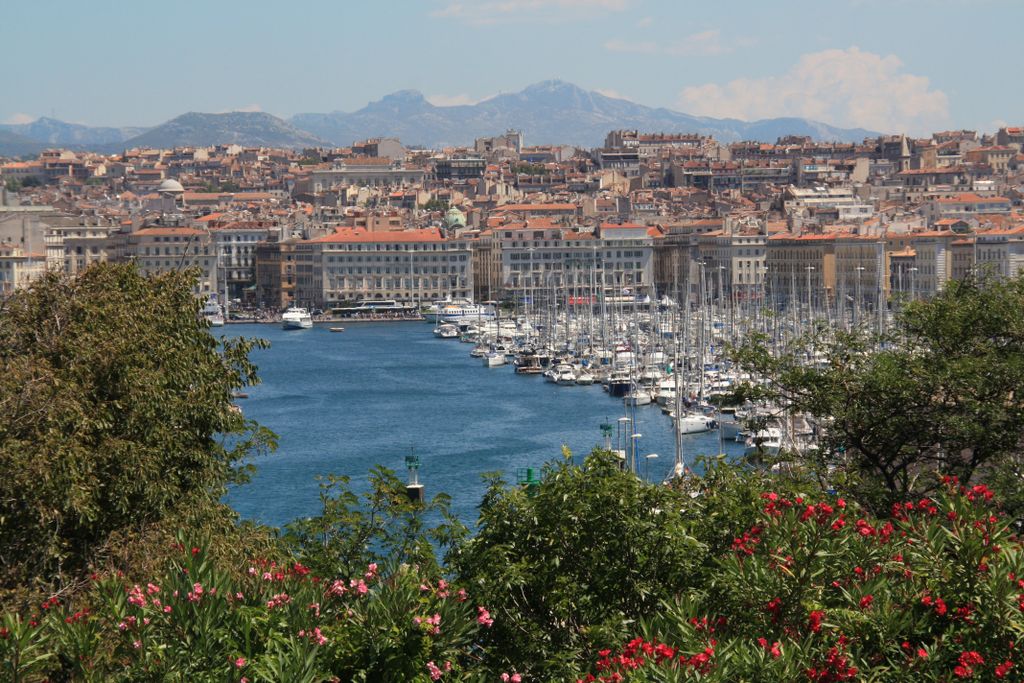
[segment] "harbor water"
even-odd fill
[[[515,375],[511,364],[490,369],[468,354],[473,346],[433,336],[431,325],[420,322],[346,323],[344,332],[332,333],[325,324],[310,329],[285,331],[274,325],[231,325],[213,332],[230,336],[259,337],[270,341],[270,348],[251,353],[263,383],[247,390],[248,398],[237,401],[247,417],[274,431],[279,437],[278,451],[252,460],[258,469],[249,483],[230,490],[226,499],[242,517],[275,526],[319,512],[317,475],[349,475],[354,489],[365,492],[371,467],[383,464],[405,478],[405,457],[413,452],[420,459],[419,476],[429,498],[441,491],[451,496],[453,513],[472,527],[484,489],[481,474],[499,471],[512,483],[519,468],[536,467],[561,458],[561,445],[568,445],[577,460],[604,441],[600,424],[609,423],[618,431],[618,419],[626,415],[622,400],[610,397],[600,386],[559,386],[538,376]],[[635,408],[640,460],[638,475],[660,482],[672,468],[675,450],[671,420],[655,405]],[[684,460],[689,464],[700,454],[719,453],[718,432],[683,436]],[[725,441],[726,454],[742,454],[743,444]]]

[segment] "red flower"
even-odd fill
[[[873,601],[873,595],[867,595],[862,597],[859,604],[862,609],[866,609],[870,608]]]
[[[1007,660],[1001,664],[997,665],[994,672],[996,678],[1004,678],[1010,671],[1013,667],[1013,661]]]
[[[821,610],[813,610],[808,617],[808,624],[811,631],[817,634],[821,629],[821,624],[825,613]]]

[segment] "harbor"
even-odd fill
[[[370,468],[382,464],[404,476],[404,457],[414,453],[421,461],[419,475],[429,497],[442,492],[451,496],[453,513],[472,526],[485,487],[481,475],[498,471],[511,483],[522,468],[540,469],[546,462],[561,459],[561,445],[567,445],[577,460],[609,439],[612,447],[629,451],[635,442],[639,476],[659,482],[671,473],[676,445],[671,422],[656,403],[632,408],[605,392],[600,384],[565,386],[516,373],[514,364],[490,368],[469,354],[473,347],[434,336],[434,325],[417,322],[386,323],[346,321],[344,334],[332,334],[327,324],[316,324],[309,330],[283,330],[279,325],[229,325],[214,334],[265,338],[272,347],[252,353],[263,383],[247,390],[248,398],[239,402],[246,415],[279,434],[278,452],[254,459],[257,470],[250,483],[230,490],[226,499],[243,517],[276,526],[318,512],[317,476],[332,474],[349,475],[356,490],[364,490]],[[730,458],[743,454],[744,444],[720,439],[717,430],[682,437],[683,457],[689,465],[700,455],[717,454],[722,446]],[[627,407],[633,418],[625,435]]]

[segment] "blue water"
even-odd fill
[[[258,469],[251,482],[230,491],[226,500],[245,518],[276,526],[319,512],[317,475],[350,475],[355,490],[366,490],[368,472],[376,463],[391,468],[405,478],[404,459],[413,448],[421,463],[419,476],[429,498],[440,491],[451,495],[453,513],[472,526],[484,489],[480,474],[502,470],[508,481],[515,481],[517,468],[536,467],[561,458],[560,446],[565,443],[578,459],[604,441],[599,426],[623,416],[622,401],[610,397],[599,387],[561,387],[535,376],[516,376],[511,365],[489,369],[470,355],[471,345],[433,337],[431,325],[420,323],[345,323],[344,333],[330,333],[326,326],[287,332],[274,325],[232,325],[225,328],[227,336],[261,337],[271,342],[271,348],[252,352],[263,383],[247,390],[250,398],[238,401],[246,416],[279,434],[279,449],[273,454],[253,460]],[[649,460],[649,479],[659,481],[670,471],[675,453],[671,421],[654,405],[636,409],[640,454],[658,453],[658,458]],[[689,463],[699,454],[718,453],[718,433],[684,436],[684,456]],[[741,453],[742,445],[726,442],[727,453]]]

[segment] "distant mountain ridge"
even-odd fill
[[[353,112],[302,113],[285,120],[264,112],[187,113],[152,128],[126,127],[91,127],[44,117],[27,124],[0,124],[0,154],[12,155],[33,154],[34,144],[115,152],[134,147],[209,146],[219,144],[292,148],[347,145],[372,137],[398,137],[406,144],[433,148],[471,145],[475,138],[499,134],[510,128],[522,130],[527,144],[568,144],[586,148],[602,146],[607,132],[618,129],[712,135],[720,141],[756,140],[770,142],[787,135],[809,136],[818,141],[857,142],[880,133],[858,128],[842,128],[803,118],[771,118],[752,122],[694,116],[664,108],[655,108],[585,90],[565,81],[551,80],[531,85],[518,92],[499,95],[472,105],[434,106],[417,90],[404,90],[392,93]]]
[[[237,144],[245,146],[258,146],[288,148],[312,147],[330,145],[327,141],[296,127],[284,120],[265,112],[232,112],[217,114],[189,112],[124,141],[121,148],[142,147],[165,148],[188,146],[210,146],[220,144]]]
[[[122,142],[143,133],[146,129],[141,127],[99,127],[70,123],[47,117],[41,117],[34,121],[22,124],[0,124],[0,130],[5,130],[49,146],[66,147],[80,147],[87,148]]]
[[[635,129],[651,132],[674,132],[713,135],[720,141],[757,140],[770,142],[787,135],[807,135],[817,140],[859,142],[878,133],[860,128],[846,129],[802,118],[776,118],[751,122],[694,116],[663,108],[653,108],[586,90],[562,81],[552,80],[531,85],[519,92],[499,95],[472,105],[440,107],[432,104],[418,91],[406,90],[390,94],[354,112],[297,114],[288,120],[296,126],[339,145],[346,145],[370,137],[398,137],[406,144],[438,147],[471,144],[476,137],[498,134],[509,128],[522,130],[528,144],[568,144],[585,147],[601,146],[608,131],[616,129]]]

